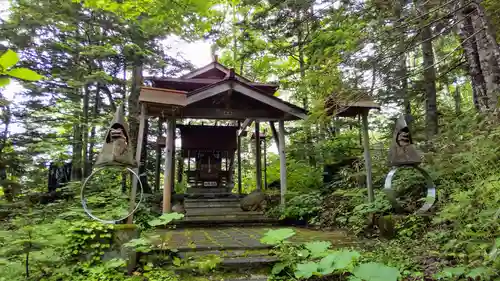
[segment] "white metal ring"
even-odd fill
[[[132,173],[135,177],[140,187],[140,194],[139,201],[136,205],[134,209],[124,217],[121,218],[116,220],[104,220],[97,217],[92,214],[88,208],[86,203],[86,199],[84,197],[84,190],[87,184],[88,180],[92,178],[96,173],[110,167],[111,166],[104,166],[99,168],[98,168],[91,173],[85,180],[81,188],[81,194],[80,192],[82,206],[86,214],[90,216],[93,219],[103,223],[111,224],[115,224],[127,218],[134,213],[135,213],[139,206],[143,198],[143,186],[141,180],[140,182],[140,178],[135,171],[128,167],[126,167],[126,170]]]

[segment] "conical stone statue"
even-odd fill
[[[421,153],[416,149],[413,143],[409,129],[404,117],[402,115],[396,122],[392,143],[389,152],[389,166],[406,166],[411,165],[415,166],[420,164],[422,161],[421,157]]]
[[[111,123],[109,128],[106,133],[103,147],[98,157],[95,165],[96,167],[109,166],[120,166],[132,168],[138,167],[134,157],[132,149],[130,145],[130,140],[128,126],[127,122],[125,121],[124,110],[123,106],[119,106]]]

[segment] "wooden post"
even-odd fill
[[[242,178],[241,155],[241,135],[238,135],[237,138],[237,153],[238,171],[237,169],[238,177],[238,194],[241,195],[242,191]]]
[[[365,160],[366,178],[366,184],[368,191],[368,200],[370,203],[374,201],[374,193],[372,183],[372,174],[371,159],[369,143],[368,122],[368,114],[369,110],[365,110],[362,114],[362,122],[363,138],[364,156]]]
[[[285,198],[287,187],[286,163],[285,144],[285,134],[284,121],[280,119],[279,124],[279,143],[280,167],[280,196],[281,200],[280,202],[282,207],[286,206],[285,205]]]
[[[175,178],[176,172],[175,173],[176,160],[175,162],[176,150],[175,144],[176,138],[176,130],[175,119],[174,122],[173,137],[172,156],[172,164],[170,176],[171,178],[171,192],[174,192],[175,190]]]
[[[263,162],[264,168],[263,166],[264,174],[264,190],[267,190],[267,144],[266,139],[267,141],[267,135],[265,135],[263,141]]]
[[[256,155],[255,153],[256,159],[256,189],[260,191],[261,189],[262,191],[262,178],[261,157],[261,149],[260,134],[260,130],[259,121],[255,120],[255,145]]]
[[[160,189],[160,176],[161,168],[160,170],[161,162],[161,157],[162,151],[161,153],[161,148],[158,144],[159,139],[162,137],[162,132],[163,122],[162,118],[158,118],[158,122],[157,126],[158,128],[156,152],[155,173],[155,192],[158,192]]]
[[[167,119],[167,134],[165,150],[166,151],[165,160],[164,176],[163,197],[163,204],[162,209],[163,213],[168,213],[171,211],[172,179],[170,174],[172,171],[173,161],[172,154],[173,154],[175,127],[175,118],[171,117]]]
[[[144,138],[144,134],[146,118],[146,109],[144,104],[141,104],[141,110],[139,120],[139,129],[138,133],[136,153],[135,157],[138,166],[134,170],[138,175],[139,169]],[[138,181],[137,177],[133,176],[132,179],[132,187],[130,195],[129,208],[129,212],[132,212],[136,206],[135,202],[136,198],[137,189]],[[133,224],[133,213],[127,219],[127,224]]]
[[[180,150],[180,155],[178,160],[177,177],[177,182],[180,183],[182,182],[183,178],[184,162],[184,158],[182,156],[182,150]]]

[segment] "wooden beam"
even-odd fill
[[[260,191],[261,189],[262,191],[262,182],[261,153],[260,132],[260,123],[257,121],[255,121],[255,148],[256,150],[255,155],[256,165],[255,163],[256,173],[256,189]]]
[[[179,111],[179,115],[183,118],[213,119],[232,120],[257,119],[266,121],[271,120],[280,120],[284,118],[284,114],[280,112],[271,112],[267,110],[253,109],[248,110],[234,109],[212,108],[201,108],[187,107]]]
[[[135,159],[136,157],[136,162],[138,166],[133,170],[139,175],[139,167],[141,159],[141,154],[143,146],[144,135],[146,118],[146,108],[144,104],[141,104],[141,110],[139,120],[139,126]],[[129,212],[131,212],[135,209],[136,205],[135,201],[136,197],[138,181],[139,179],[133,175],[132,183],[132,187],[130,195],[129,208]],[[133,224],[133,213],[127,219],[127,224]]]
[[[259,101],[277,109],[295,116],[301,119],[306,119],[308,115],[293,107],[274,97],[259,93],[251,89],[240,84],[234,84],[234,90],[249,97]]]
[[[162,209],[163,213],[169,213],[171,210],[171,194],[172,178],[170,174],[172,170],[172,158],[174,142],[175,126],[175,118],[171,117],[167,119],[167,142],[165,150],[166,151],[165,160],[163,195],[163,204]]]
[[[217,94],[225,92],[231,89],[232,89],[232,85],[228,83],[222,83],[222,84],[208,88],[199,92],[193,93],[194,94],[188,96],[187,99],[187,103],[188,105],[207,98],[217,95]]]
[[[241,126],[240,130],[238,132],[238,136],[241,136],[248,126],[250,126],[254,120],[250,119],[245,119],[245,120]]]
[[[365,160],[366,178],[366,184],[368,191],[368,199],[369,203],[374,202],[374,193],[372,183],[372,172],[371,159],[369,143],[368,120],[368,115],[369,111],[367,108],[362,114],[362,122],[363,138],[364,156]]]
[[[285,142],[285,134],[284,121],[280,119],[279,124],[279,144],[280,166],[280,202],[282,207],[286,206],[285,205],[285,198],[287,187],[287,176],[286,165]]]
[[[269,123],[270,125],[272,134],[277,147],[279,148],[279,139],[278,135],[275,125],[275,123],[271,121]]]

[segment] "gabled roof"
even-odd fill
[[[154,87],[142,87],[139,101],[148,103],[153,111],[158,112],[170,107],[178,112],[179,116],[190,118],[201,118],[201,116],[210,116],[221,119],[229,119],[224,117],[230,115],[234,118],[243,116],[270,120],[281,120],[306,119],[307,111],[283,100],[273,95],[278,86],[273,84],[264,84],[252,82],[234,72],[234,69],[230,69],[215,61],[206,66],[185,75],[180,78],[152,78]],[[226,106],[220,105],[220,99],[214,97],[221,94]]]
[[[211,78],[206,76],[214,75],[217,76],[213,78],[224,78],[230,75],[231,70],[225,66],[219,63],[215,57],[214,61],[202,67],[184,75],[179,78],[183,79],[204,78]],[[237,79],[250,83],[253,83],[250,80],[240,75],[236,74]]]
[[[145,79],[153,82],[154,87],[162,88],[166,87],[172,89],[186,91],[193,91],[211,84],[217,83],[221,80],[227,78],[225,76],[221,78],[192,78],[188,79],[178,78],[169,78],[171,77],[163,78],[149,77]],[[264,83],[248,82],[248,84],[254,87],[258,88],[271,95],[275,93],[279,86],[273,83]]]
[[[373,109],[380,109],[380,105],[373,101],[373,100],[369,95],[362,93],[356,95],[351,98],[347,98],[337,94],[333,93],[327,98],[325,102],[325,106],[327,114],[336,116],[345,117],[354,117],[361,114],[365,111]]]
[[[293,115],[301,119],[305,119],[307,116],[307,111],[295,105],[282,100],[272,95],[269,95],[261,90],[248,84],[231,77],[225,79],[218,82],[188,93],[187,95],[189,104],[199,101],[229,90],[233,90],[249,97],[257,100],[270,106]]]

